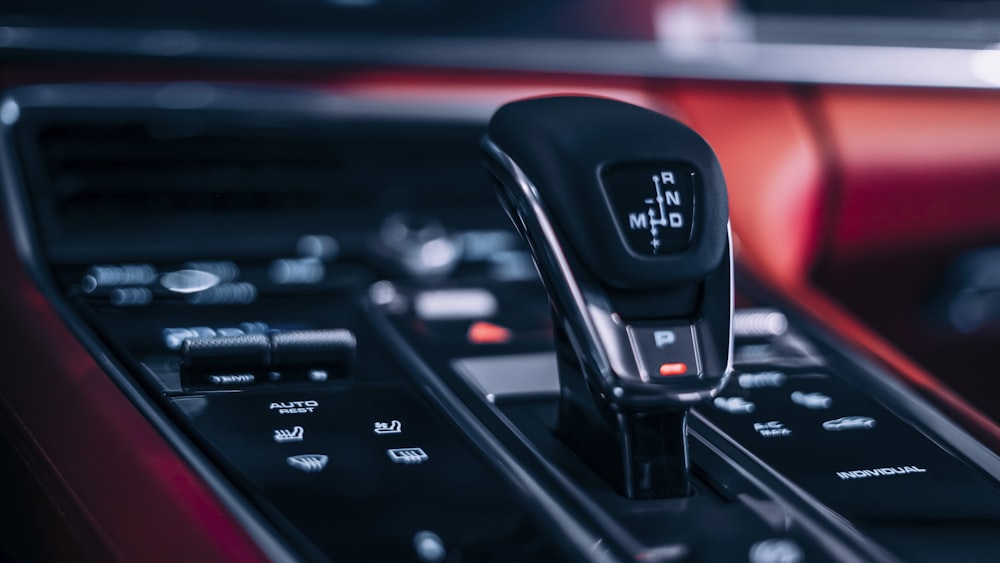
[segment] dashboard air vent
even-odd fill
[[[293,125],[258,120],[240,124],[232,119],[168,120],[157,114],[120,116],[112,113],[107,120],[44,119],[21,131],[18,140],[39,231],[54,261],[93,260],[97,248],[148,259],[149,253],[213,254],[234,248],[234,241],[254,241],[253,253],[259,253],[262,245],[279,244],[304,232],[322,232],[347,237],[372,230],[381,217],[395,209],[496,205],[488,177],[479,165],[478,142],[482,126],[465,123],[396,119],[366,120],[341,118]]]

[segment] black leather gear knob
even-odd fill
[[[565,399],[561,417],[567,439],[603,473],[611,473],[627,496],[638,498],[681,496],[687,492],[686,415],[688,406],[715,397],[732,372],[732,264],[727,192],[720,165],[709,145],[695,131],[666,116],[628,104],[601,98],[569,96],[530,99],[509,104],[495,112],[482,143],[488,166],[499,182],[501,203],[530,248],[551,299],[560,351],[560,379]],[[622,462],[608,471],[601,471],[613,456]],[[617,443],[616,448],[594,448],[599,443]]]

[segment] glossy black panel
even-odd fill
[[[821,369],[792,371],[773,370],[752,370],[740,375],[712,405],[697,409],[720,430],[863,531],[891,545],[909,561],[936,561],[950,553],[964,561],[989,561],[994,556],[988,551],[1000,526],[1000,492],[995,481],[980,474],[838,376]]]
[[[420,561],[415,545],[422,537],[430,550],[437,538],[450,561],[546,561],[559,557],[540,536],[518,498],[489,465],[409,386],[401,382],[378,385],[334,385],[285,391],[228,393],[180,397],[171,401],[206,446],[257,503],[303,535],[330,558],[349,561]]]

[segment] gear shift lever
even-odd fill
[[[685,420],[690,406],[716,396],[732,372],[732,271],[726,188],[718,161],[708,144],[689,128],[665,116],[621,102],[589,97],[550,97],[511,103],[496,111],[483,142],[488,167],[500,182],[501,202],[530,247],[553,306],[562,392],[559,435],[592,467],[632,499],[680,497],[690,493]]]

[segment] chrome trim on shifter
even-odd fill
[[[561,284],[542,273],[543,280],[550,289],[559,295],[561,302],[574,304],[573,311],[562,311],[580,327],[589,341],[576,349],[587,348],[593,355],[580,359],[588,362],[597,372],[607,377],[609,370],[614,371],[622,376],[640,379],[637,366],[626,364],[618,354],[614,359],[605,353],[607,346],[606,337],[616,345],[615,331],[606,330],[615,324],[609,304],[590,301],[584,297],[583,291],[574,274],[536,187],[516,163],[501,149],[488,139],[484,139],[482,145],[489,155],[504,168],[524,195],[524,199],[531,207],[527,210],[518,209],[517,200],[505,197],[503,203],[507,213],[516,215],[511,219],[534,219],[533,226],[524,225],[526,234],[542,235],[546,244],[541,246],[534,240],[527,240],[536,257],[544,257],[558,269],[565,283]],[[602,323],[603,330],[599,330],[592,317],[596,314],[603,317],[611,323]],[[574,338],[577,334],[576,330],[566,330]],[[623,342],[627,344],[627,335]]]

